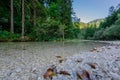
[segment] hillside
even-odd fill
[[[103,22],[104,22],[104,18],[102,19],[96,19],[87,23],[81,22],[80,21],[79,26],[82,30],[82,28],[94,27],[98,27],[102,21]]]
[[[105,19],[103,18],[101,19],[96,19],[92,21],[88,22],[88,24],[96,24],[98,27],[101,22],[104,22]]]

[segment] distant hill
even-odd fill
[[[105,19],[103,18],[101,19],[96,19],[92,21],[88,22],[88,24],[96,24],[98,27],[101,22],[104,22]]]
[[[81,22],[79,24],[80,29],[81,28],[85,28],[89,25],[87,23]]]
[[[103,23],[105,19],[104,18],[102,19],[98,19],[88,22],[89,23],[80,22],[79,25],[80,28],[85,28],[93,26],[91,25],[96,25],[97,28],[99,26],[102,21]]]

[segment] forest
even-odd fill
[[[80,38],[84,39],[88,39],[103,40],[120,40],[120,4],[118,4],[118,5],[114,7],[115,6],[111,6],[108,11],[109,13],[107,14],[109,14],[106,18],[100,19],[95,20],[88,23],[81,23],[83,22],[78,23],[80,28]]]
[[[2,0],[0,3],[0,41],[18,41],[22,40],[29,41],[44,41],[57,40],[61,40],[64,38],[69,38],[67,39],[76,38],[77,33],[75,32],[79,31],[79,28],[74,26],[73,26],[71,14],[72,14],[72,0],[35,0],[8,0],[6,1]]]
[[[84,39],[111,40],[119,40],[120,38],[120,5],[119,3],[116,7],[112,6],[109,9],[109,16],[103,19],[99,19],[92,22],[87,23],[83,23],[79,21],[81,20],[76,16],[72,7],[72,0],[3,0],[1,1],[0,2],[0,41],[58,41],[66,39]]]

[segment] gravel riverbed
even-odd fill
[[[11,54],[5,54],[0,56],[0,80],[50,80],[49,77],[50,76],[44,77],[44,76],[48,68],[53,68],[53,64],[54,66],[56,71],[52,71],[56,74],[52,75],[52,80],[120,80],[120,42],[109,42],[113,44],[101,47],[98,47],[90,50],[86,52],[82,52],[79,54],[78,54],[71,56],[66,57],[60,56],[62,59],[63,60],[62,63],[59,63],[59,59],[57,58],[50,61],[48,62],[52,62],[48,64],[44,63],[45,61],[41,59],[37,59],[42,56],[37,55],[27,57],[28,56],[25,54],[24,53],[21,57],[21,54],[17,54],[21,52],[21,50],[18,50],[16,51],[17,56],[15,55],[12,56],[16,57],[18,56],[20,57],[16,60],[12,59],[9,55]],[[32,54],[31,52],[29,55]],[[7,55],[7,57],[4,56]],[[7,51],[10,52],[12,51]],[[25,57],[22,56],[27,56]],[[66,71],[66,75],[65,73]],[[45,78],[47,79],[44,79]]]
[[[118,42],[108,42],[112,44],[111,45],[107,46],[100,47],[92,49],[88,52],[81,52],[84,54],[80,54],[74,55],[70,57],[68,57],[61,63],[54,64],[56,72],[54,71],[54,67],[53,69],[53,73],[57,73],[56,74],[55,76],[51,76],[52,78],[52,80],[120,80],[120,43]],[[50,69],[52,69],[52,66],[48,66],[50,67],[46,68],[46,73],[43,74],[45,75],[49,73],[47,70]],[[46,78],[46,79],[50,77],[50,76],[46,75],[48,76],[43,77],[45,78]],[[38,80],[43,80],[42,78]],[[62,70],[62,74],[61,72]]]

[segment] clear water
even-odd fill
[[[98,42],[90,41],[80,41],[78,42],[64,42],[66,43],[58,42],[18,42],[14,43],[10,42],[6,43],[7,42],[3,43],[0,43],[0,77],[5,77],[6,74],[10,72],[7,72],[13,70],[17,68],[21,68],[23,69],[21,73],[24,74],[28,75],[30,72],[32,67],[33,68],[38,67],[40,71],[40,69],[43,70],[40,68],[39,67],[46,65],[48,65],[52,63],[52,64],[57,61],[56,56],[63,56],[61,57],[71,56],[75,54],[79,54],[83,51],[88,51],[93,48],[96,47],[100,47],[108,44]]]
[[[27,57],[37,55],[41,58],[46,58],[46,56],[48,60],[58,55],[66,57],[67,56],[71,56],[75,54],[79,54],[84,51],[88,51],[93,48],[96,47],[100,47],[108,44],[98,42],[90,41],[81,41],[77,42],[63,42],[65,43],[61,42],[19,42],[11,43],[13,42],[4,43],[0,43],[0,55],[3,55],[5,57],[9,56],[9,57],[11,56],[12,57],[16,56],[16,59],[18,55],[20,55],[24,54],[23,58],[24,57]]]

